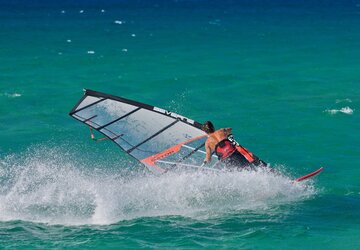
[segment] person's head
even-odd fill
[[[206,121],[202,126],[202,130],[208,134],[215,132],[215,130],[214,126],[211,121]]]

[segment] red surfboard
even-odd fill
[[[323,167],[322,167],[317,170],[313,172],[306,175],[300,177],[294,180],[294,181],[299,182],[309,178],[316,175],[322,171],[323,169]]]

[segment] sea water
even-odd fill
[[[203,0],[173,1],[84,1],[0,1],[0,248],[10,249],[49,248],[91,249],[124,248],[155,248],[318,249],[360,249],[360,138],[359,134],[360,88],[360,1],[207,1]],[[216,127],[232,127],[235,139],[279,171],[282,175],[274,175],[265,171],[236,173],[172,173],[155,177],[109,141],[97,142],[90,140],[89,129],[70,117],[68,113],[82,95],[82,88],[88,88],[154,105],[180,114],[200,122],[212,120]],[[292,183],[293,179],[321,167],[326,168],[318,176],[300,183]]]

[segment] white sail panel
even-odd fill
[[[103,99],[104,98],[89,96],[88,96],[77,106],[76,110],[82,109],[84,107],[90,105],[99,101]]]

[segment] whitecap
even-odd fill
[[[91,51],[87,51],[88,54],[95,54],[95,51],[89,50]]]
[[[354,110],[349,107],[343,107],[345,108],[341,108],[340,111],[341,112],[347,114],[351,114],[349,115],[353,114]]]
[[[336,103],[340,103],[345,102],[352,103],[352,100],[348,98],[344,99],[336,99]]]
[[[330,109],[323,111],[332,115],[334,115],[338,113],[343,113],[348,115],[352,115],[354,112],[354,110],[347,106],[348,107],[344,107],[340,109]]]
[[[9,98],[17,98],[23,96],[21,94],[14,92],[16,93],[8,93],[6,92],[2,94],[0,92],[0,96],[5,96]]]
[[[120,25],[124,23],[123,21],[119,20],[115,20],[114,23],[116,24],[120,24]]]
[[[9,96],[14,98],[19,97],[23,96],[22,95],[18,93],[12,93],[14,94],[10,94]]]

